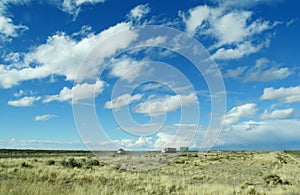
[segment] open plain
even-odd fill
[[[91,152],[69,151],[34,151],[2,150],[0,161],[0,194],[273,194],[300,194],[300,152],[294,151],[274,151],[270,152],[232,151],[188,152],[173,154],[161,154],[157,152],[140,152],[144,155],[137,160],[136,154],[128,153],[124,155],[117,155],[113,152],[107,152],[106,158],[93,155]]]

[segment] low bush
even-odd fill
[[[265,177],[264,178],[264,182],[265,180],[266,184],[273,185],[279,185],[277,184],[285,185],[289,185],[290,183],[289,181],[281,179],[280,176],[276,175],[269,175]]]
[[[174,162],[177,164],[184,164],[185,162],[185,160],[183,159],[179,159]]]
[[[100,166],[100,162],[96,159],[91,159],[89,160],[88,160],[86,164],[89,166]]]
[[[55,163],[55,161],[53,160],[48,160],[47,162],[46,160],[46,165],[54,165]]]
[[[32,168],[33,166],[25,162],[22,162],[21,165],[22,168]]]
[[[81,163],[80,163],[73,158],[68,158],[70,159],[63,159],[65,160],[61,161],[61,165],[65,167],[73,168],[77,167],[75,168],[80,168],[82,167]]]

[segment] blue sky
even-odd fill
[[[0,2],[0,135],[0,148],[69,149],[114,149],[120,147],[135,150],[150,150],[170,146],[189,146],[193,148],[242,149],[300,149],[300,75],[299,62],[300,28],[299,13],[300,5],[295,1],[273,0],[249,1],[196,0],[190,1],[129,1],[103,0],[73,0],[56,1],[5,0]]]

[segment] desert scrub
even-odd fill
[[[280,185],[278,184],[283,185],[290,185],[290,182],[286,180],[283,180],[280,176],[273,174],[266,176],[263,178],[266,184],[273,186]]]
[[[264,194],[268,195],[279,194],[299,194],[300,188],[300,158],[296,158],[296,155],[287,154],[291,159],[286,163],[276,169],[272,166],[272,161],[278,161],[276,152],[259,152],[251,153],[255,158],[248,158],[249,154],[241,152],[211,152],[209,153],[198,153],[198,158],[183,156],[171,160],[169,156],[156,155],[154,160],[158,162],[161,160],[171,161],[157,169],[153,169],[145,171],[126,171],[129,164],[123,163],[128,158],[113,158],[109,163],[97,157],[87,158],[85,154],[81,156],[77,156],[72,159],[70,155],[53,157],[42,157],[35,161],[34,158],[14,158],[0,159],[0,194],[74,194],[78,195],[83,194],[193,194]],[[223,159],[223,163],[214,163],[211,159],[217,157]],[[23,162],[32,165],[32,168],[20,167]],[[55,164],[51,166],[46,165],[47,161],[55,160]],[[138,163],[137,157],[132,156],[131,163]],[[151,157],[148,153],[148,157],[144,161],[143,167]],[[80,162],[81,168],[75,167],[73,165]],[[185,162],[176,162],[176,160],[184,160]],[[96,161],[100,162],[100,166],[98,166]],[[61,165],[64,160],[65,166]],[[286,181],[292,184],[287,185]],[[93,168],[88,168],[90,164]]]
[[[32,168],[33,166],[28,163],[24,162],[22,162],[21,165],[22,168]]]
[[[61,165],[64,167],[73,168],[77,167],[75,168],[81,168],[82,166],[82,164],[73,158],[68,158],[70,159],[65,159],[61,161]]]
[[[48,160],[45,162],[47,163],[45,164],[50,166],[51,165],[55,165],[55,161],[53,160]]]
[[[100,166],[100,164],[99,160],[95,159],[90,159],[86,162],[87,166],[91,167],[94,166]]]

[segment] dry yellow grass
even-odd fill
[[[171,162],[166,165],[156,169],[144,171],[127,171],[119,163],[114,163],[111,158],[108,164],[96,157],[74,157],[74,162],[78,163],[82,166],[72,168],[69,163],[70,157],[59,156],[55,157],[9,158],[4,158],[0,159],[0,194],[273,194],[299,194],[300,190],[300,162],[299,153],[281,152],[214,152],[204,153],[191,152],[180,154]],[[151,154],[151,158],[160,158],[161,154]],[[128,162],[124,162],[129,166],[131,157],[126,156]],[[142,165],[147,166],[146,161]],[[98,164],[94,162],[101,162]]]

